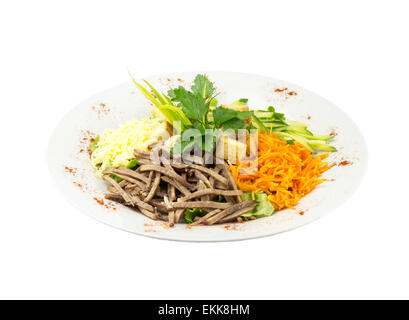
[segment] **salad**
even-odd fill
[[[91,161],[97,176],[108,183],[106,198],[123,204],[154,220],[164,220],[171,226],[177,223],[186,223],[192,226],[247,221],[269,216],[285,208],[294,208],[299,200],[324,181],[322,174],[333,166],[324,161],[329,152],[338,151],[330,143],[334,136],[313,134],[304,123],[288,120],[271,105],[266,110],[250,109],[247,98],[241,98],[227,105],[220,104],[217,98],[219,94],[215,86],[206,75],[197,74],[191,87],[180,86],[161,93],[145,80],[143,85],[132,78],[134,84],[152,105],[151,117],[146,119],[132,119],[117,129],[107,129],[91,143]]]

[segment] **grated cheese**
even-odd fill
[[[167,122],[159,119],[142,119],[140,120],[132,120],[121,126],[117,129],[106,129],[101,136],[96,149],[92,154],[91,159],[92,164],[96,171],[97,177],[101,177],[104,170],[108,167],[113,166],[115,167],[126,166],[133,157],[134,149],[139,150],[148,151],[148,146],[161,140],[169,137]]]

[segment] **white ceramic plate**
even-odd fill
[[[330,212],[346,200],[356,189],[362,180],[367,164],[367,147],[359,129],[345,113],[333,104],[319,96],[291,83],[256,75],[230,72],[205,72],[214,83],[220,93],[218,97],[219,103],[228,104],[240,98],[248,98],[250,107],[254,109],[265,109],[272,104],[278,112],[284,112],[288,120],[296,120],[308,123],[311,130],[318,134],[337,134],[332,144],[340,151],[331,154],[328,161],[339,164],[325,173],[324,178],[328,179],[300,201],[295,211],[288,209],[277,212],[273,216],[240,224],[188,227],[183,223],[169,229],[163,222],[152,221],[135,211],[104,199],[106,184],[94,176],[87,151],[89,139],[107,128],[115,128],[127,121],[150,116],[151,107],[145,98],[138,92],[131,81],[100,93],[82,102],[63,118],[51,136],[48,151],[48,160],[51,173],[58,187],[73,206],[99,221],[120,229],[142,235],[163,239],[187,241],[226,241],[248,239],[266,236],[289,230],[309,223]],[[197,72],[190,72],[149,77],[145,78],[162,92],[180,84],[190,85]]]

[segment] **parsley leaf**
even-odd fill
[[[207,76],[199,74],[198,74],[194,80],[194,84],[191,89],[194,94],[198,94],[199,95],[206,100],[212,96],[215,89],[214,88],[213,83],[209,80]]]
[[[238,111],[221,107],[217,107],[213,112],[214,121],[216,127],[222,127],[225,129],[245,129],[248,125],[244,120],[251,116],[251,112],[242,111]]]
[[[179,87],[168,92],[169,96],[172,97],[172,101],[179,102],[179,105],[182,109],[184,113],[189,119],[194,120],[202,121],[208,112],[209,106],[205,103],[205,99],[201,96],[188,91],[184,87],[180,86]]]
[[[216,98],[212,98],[209,105],[211,107],[217,107],[218,103],[218,100]]]
[[[230,120],[225,122],[221,125],[225,130],[230,129],[236,130],[240,129],[244,129],[248,127],[248,124],[242,120],[237,118],[234,118]]]
[[[217,127],[219,127],[225,122],[235,118],[237,112],[234,110],[218,107],[213,111],[213,115],[216,128]]]

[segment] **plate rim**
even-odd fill
[[[349,200],[354,195],[361,185],[365,178],[368,170],[368,145],[360,127],[355,122],[345,111],[324,97],[312,91],[301,86],[288,81],[275,78],[262,74],[231,71],[211,70],[205,71],[193,71],[171,72],[146,76],[145,79],[157,79],[169,77],[173,75],[202,73],[207,74],[211,73],[226,74],[232,74],[257,77],[272,81],[284,82],[302,89],[305,92],[315,95],[327,103],[334,107],[346,117],[352,123],[359,134],[364,147],[360,161],[361,169],[357,181],[342,200],[337,202],[331,209],[320,215],[303,223],[299,223],[284,230],[257,235],[249,234],[250,235],[241,234],[235,237],[227,237],[224,239],[215,239],[211,240],[203,239],[186,239],[169,237],[164,234],[155,234],[152,232],[138,232],[130,230],[120,226],[114,225],[100,219],[89,213],[72,198],[67,195],[62,185],[58,180],[52,169],[52,146],[53,138],[58,129],[64,122],[68,115],[72,113],[77,109],[81,109],[84,103],[118,87],[128,85],[131,81],[126,81],[106,89],[97,92],[84,99],[83,99],[62,116],[52,131],[48,141],[46,152],[48,171],[54,184],[63,195],[63,198],[73,207],[94,220],[116,229],[140,236],[161,240],[166,240],[180,242],[209,243],[214,242],[223,242],[240,241],[264,238],[291,231],[316,221],[321,218],[338,209]]]

